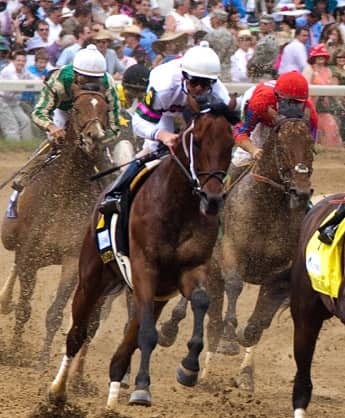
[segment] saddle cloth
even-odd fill
[[[315,232],[309,241],[306,248],[306,268],[310,278],[313,289],[321,293],[334,298],[338,297],[339,288],[342,280],[342,257],[343,245],[345,237],[345,218],[338,227],[333,241],[331,245],[324,244],[318,239],[319,231]],[[323,224],[334,215],[335,211],[334,211],[324,220]]]
[[[115,260],[124,279],[128,286],[132,289],[132,281],[131,266],[129,256],[129,236],[128,227],[130,207],[134,197],[144,182],[161,160],[157,159],[146,163],[133,179],[130,184],[129,189],[123,196],[122,210],[120,214],[115,213],[108,219],[102,215],[100,215],[96,229],[96,244],[104,265]]]

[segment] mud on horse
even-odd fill
[[[334,211],[339,203],[345,201],[345,193],[336,195],[329,196],[318,203],[308,214],[303,222],[297,249],[292,266],[291,277],[291,311],[294,324],[294,356],[297,368],[293,389],[293,405],[295,418],[302,418],[306,416],[306,410],[310,401],[313,387],[311,377],[311,369],[313,356],[317,340],[324,321],[336,316],[345,324],[345,241],[343,236],[339,243],[341,254],[339,269],[341,278],[338,294],[335,298],[314,290],[307,268],[307,260],[306,249],[310,239],[326,219],[329,214]],[[336,272],[336,267],[333,263],[332,270]]]
[[[310,177],[312,173],[313,145],[307,121],[303,119],[283,118],[276,114],[274,127],[263,148],[263,156],[248,173],[233,184],[226,199],[224,210],[224,234],[215,246],[209,278],[206,284],[210,300],[208,315],[209,319],[207,327],[208,345],[205,368],[202,375],[205,379],[211,365],[211,358],[215,352],[231,355],[238,354],[240,350],[239,343],[246,347],[246,355],[240,369],[238,384],[241,388],[250,391],[254,391],[253,361],[253,346],[258,343],[264,330],[269,327],[275,314],[289,293],[289,279],[288,272],[291,262],[293,251],[297,244],[299,230],[311,193]],[[236,303],[245,282],[260,285],[260,290],[254,311],[245,326],[238,330]],[[172,319],[162,325],[162,333],[160,340],[164,346],[172,343],[176,334],[179,320],[184,317],[186,302],[182,300],[174,309]],[[223,319],[224,291],[229,302]]]
[[[150,382],[150,357],[157,343],[158,335],[155,324],[170,296],[179,290],[191,303],[194,315],[194,325],[192,338],[188,343],[188,353],[177,370],[177,379],[182,385],[192,386],[196,384],[199,368],[199,355],[203,347],[203,323],[208,304],[208,297],[203,285],[208,273],[208,264],[218,232],[218,213],[223,204],[224,194],[223,180],[230,162],[233,139],[230,125],[225,117],[209,112],[198,114],[181,136],[181,141],[173,149],[171,155],[165,158],[145,182],[134,198],[129,217],[129,233],[135,315],[130,320],[124,337],[111,361],[110,370],[110,385],[107,408],[111,410],[115,409],[118,401],[120,383],[130,363],[132,355],[138,347],[141,352],[140,368],[135,381],[135,389],[130,398],[130,404],[151,405]],[[96,327],[103,296],[109,286],[123,286],[123,280],[116,265],[103,264],[95,245],[95,231],[98,215],[96,210],[83,243],[80,256],[79,283],[72,303],[73,323],[67,337],[66,352],[58,373],[50,388],[50,398],[56,402],[65,398],[66,384],[72,360],[87,339],[92,337]]]
[[[62,272],[55,298],[47,313],[46,322],[46,334],[40,358],[40,366],[48,364],[50,350],[53,338],[62,323],[64,308],[77,282],[78,258],[81,244],[80,239],[85,233],[91,212],[90,205],[97,200],[100,190],[104,187],[90,181],[90,176],[95,173],[95,167],[102,169],[106,168],[109,161],[105,154],[103,142],[108,124],[108,105],[101,90],[95,91],[96,86],[84,86],[83,91],[76,85],[72,87],[73,95],[73,106],[70,119],[67,125],[65,142],[60,151],[60,155],[35,174],[19,198],[18,217],[9,219],[5,215],[1,229],[1,238],[5,249],[15,252],[15,262],[13,272],[1,292],[2,307],[7,306],[11,297],[16,275],[19,279],[20,295],[15,311],[15,323],[12,352],[18,353],[18,347],[25,346],[23,342],[24,327],[31,314],[31,302],[39,269],[51,265],[62,265]]]

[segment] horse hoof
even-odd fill
[[[237,337],[239,344],[243,346],[244,347],[251,347],[257,344],[259,341],[261,337],[263,330],[252,324],[247,325],[247,326],[239,328],[237,332]]]
[[[131,405],[136,405],[151,406],[152,404],[152,399],[151,395],[149,391],[144,389],[140,389],[142,390],[135,390],[131,395],[128,404]]]
[[[254,383],[254,379],[253,372],[252,368],[247,367],[242,370],[236,380],[237,387],[242,390],[250,393],[254,393],[254,388],[255,390]]]
[[[128,389],[130,385],[130,373],[127,372],[123,377],[120,384],[120,387],[124,389]]]
[[[169,347],[173,345],[176,339],[178,331],[178,327],[172,327],[174,328],[168,327],[169,326],[163,324],[158,336],[158,344],[163,347]]]
[[[177,368],[176,375],[177,382],[185,386],[187,386],[191,387],[196,385],[198,378],[198,372],[192,371],[185,368],[181,365]]]
[[[237,341],[229,341],[222,339],[219,342],[216,352],[220,354],[232,356],[238,355],[240,352],[240,346]]]
[[[55,392],[52,388],[48,391],[47,399],[49,404],[60,407],[66,403],[67,402],[67,398],[66,393],[59,393]]]

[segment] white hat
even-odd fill
[[[214,79],[215,80],[217,79],[220,72],[220,61],[218,56],[214,50],[210,48],[207,41],[201,41],[199,45],[193,47],[186,51],[182,59],[181,67],[184,72],[191,76]]]
[[[78,73],[84,75],[96,77],[102,77],[106,70],[106,60],[102,54],[95,45],[91,44],[86,47],[86,48],[79,50],[76,54],[74,58],[73,65],[73,69]]]
[[[106,18],[105,23],[105,28],[112,32],[115,36],[115,37],[119,39],[120,37],[120,33],[124,31],[127,26],[132,25],[133,20],[132,19],[132,18],[126,15],[122,14],[117,14],[119,15],[112,15]]]

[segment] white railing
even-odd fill
[[[18,92],[39,91],[41,90],[43,83],[39,80],[0,80],[0,91],[14,91]],[[314,85],[310,87],[310,92],[311,96],[345,96],[345,86],[332,85],[328,86],[318,86]],[[250,83],[225,83],[228,90],[232,93],[236,93],[240,94],[244,93],[247,89],[254,85]]]

